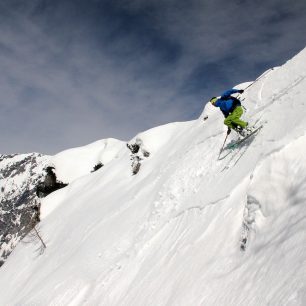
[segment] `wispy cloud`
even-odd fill
[[[253,78],[270,66],[281,63],[304,46],[306,22],[304,16],[306,9],[304,1],[297,0],[289,6],[284,0],[267,0],[264,5],[258,1],[193,0],[188,2],[167,0],[109,1],[88,0],[60,1],[35,1],[3,0],[0,5],[0,63],[1,75],[0,106],[1,120],[0,153],[35,151],[54,153],[62,149],[84,144],[101,138],[112,137],[128,139],[140,131],[167,122],[194,118],[196,113],[200,113],[204,100],[229,86]]]

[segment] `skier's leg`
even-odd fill
[[[240,127],[245,128],[246,128],[247,124],[248,126],[247,122],[241,120],[240,117],[242,116],[243,112],[243,108],[241,106],[237,106],[231,114],[230,116],[231,116],[232,125],[242,126]]]
[[[234,112],[232,113],[225,118],[224,123],[227,126],[232,129],[236,129],[238,125],[235,121],[235,114]]]

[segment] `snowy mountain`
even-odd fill
[[[37,254],[35,244],[19,244],[0,270],[0,305],[215,305],[306,305],[306,157],[305,153],[306,145],[306,49],[281,67],[269,70],[253,83],[240,84],[237,88],[245,88],[250,85],[241,97],[247,110],[245,117],[249,122],[264,125],[259,133],[234,149],[225,149],[218,158],[226,133],[221,112],[208,103],[199,119],[194,121],[168,124],[138,134],[129,144],[138,146],[137,151],[129,150],[123,142],[113,140],[105,152],[98,143],[62,152],[52,158],[58,177],[63,181],[69,182],[69,186],[52,193],[41,201],[40,233],[47,247],[42,255]],[[98,160],[105,166],[94,172],[89,172]],[[231,132],[227,143],[234,141],[236,136]],[[139,164],[134,174],[135,162]]]
[[[34,226],[40,222],[41,216],[41,202],[36,195],[36,190],[39,183],[43,182],[45,174],[44,169],[48,166],[57,166],[57,180],[69,183],[93,171],[95,165],[101,163],[101,165],[107,164],[124,144],[120,141],[112,139],[108,139],[98,141],[90,145],[80,148],[76,148],[64,151],[52,157],[36,153],[28,154],[0,155],[0,168],[1,172],[0,181],[1,190],[0,197],[0,266],[2,265],[20,240],[30,233]],[[65,163],[61,164],[64,159]]]
[[[0,199],[0,266],[1,266],[17,244],[24,236],[28,234],[40,219],[39,214],[39,208],[40,204],[36,197],[35,190],[36,186],[40,180],[43,167],[47,164],[48,157],[34,153],[30,154],[0,155],[0,184],[1,188]]]

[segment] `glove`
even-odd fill
[[[245,90],[239,90],[238,93],[242,94],[244,91]]]
[[[228,135],[231,133],[231,129],[229,128],[228,127],[227,134]]]

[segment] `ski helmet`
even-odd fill
[[[216,97],[212,97],[210,100],[210,102],[214,105],[216,102],[218,98]]]

